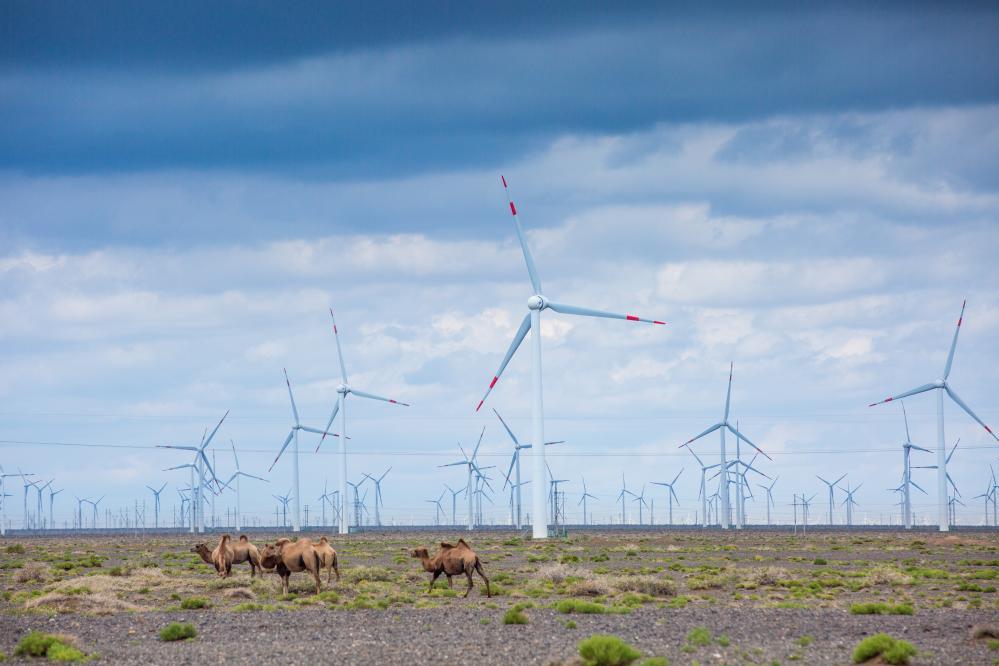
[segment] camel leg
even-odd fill
[[[475,568],[476,570],[485,583],[487,591],[487,597],[491,597],[491,593],[489,581],[484,573],[480,563],[476,561]]]
[[[290,572],[286,574],[281,574],[283,594],[287,595],[289,592],[289,586]]]
[[[433,574],[428,590],[429,595],[432,591],[434,584],[437,579],[441,574],[441,572],[436,570]]]
[[[312,572],[315,580],[316,586],[316,595],[320,594],[321,590],[321,582],[319,568]]]
[[[452,575],[448,574],[444,574],[448,577],[447,578],[449,589],[453,589],[453,584]]]
[[[336,558],[334,558],[332,566],[335,572],[338,583],[340,580],[340,574],[338,566],[338,562]]]
[[[467,577],[468,582],[468,586],[465,593],[462,597],[466,598],[470,592],[473,586],[473,581],[472,577],[471,570],[465,570],[465,574]]]

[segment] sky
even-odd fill
[[[196,443],[229,410],[215,442],[219,477],[232,474],[234,444],[243,470],[269,480],[243,483],[243,510],[252,520],[273,521],[276,495],[290,491],[290,454],[267,471],[293,420],[282,370],[287,368],[303,423],[322,428],[334,403],[340,375],[328,309],[335,308],[351,385],[412,404],[411,408],[351,398],[348,477],[391,469],[383,485],[385,523],[429,523],[444,485],[463,487],[461,468],[446,468],[485,431],[480,456],[497,491],[484,510],[490,523],[508,518],[508,495],[501,487],[513,447],[490,409],[496,408],[523,440],[530,440],[530,358],[525,344],[479,414],[474,410],[524,314],[531,289],[499,176],[510,184],[549,299],[667,320],[665,327],[546,314],[543,331],[546,437],[566,440],[547,452],[574,521],[585,476],[595,521],[619,521],[621,481],[654,502],[655,522],[666,521],[666,491],[650,483],[679,477],[674,520],[691,521],[699,507],[697,461],[678,445],[720,419],[730,363],[734,363],[732,420],[773,458],[755,465],[776,480],[774,516],[790,520],[793,493],[815,494],[813,521],[826,511],[820,474],[858,486],[856,521],[889,520],[901,474],[905,427],[899,406],[867,404],[940,377],[963,300],[968,302],[950,382],[984,421],[999,427],[995,369],[999,352],[999,9],[984,3],[715,4],[697,9],[581,2],[565,7],[513,1],[486,6],[433,3],[317,7],[296,3],[13,2],[0,10],[0,465],[54,480],[56,524],[70,522],[78,497],[100,498],[116,516],[145,500],[146,524],[152,524],[152,487],[166,482],[161,521],[171,522],[187,474],[163,469],[188,462],[186,455],[156,445]],[[961,523],[978,524],[999,444],[952,404],[946,405],[946,440],[960,443],[949,469],[968,507],[957,506]],[[301,442],[302,500],[315,524],[325,480],[333,491],[340,468],[335,446],[308,435]],[[906,400],[913,443],[936,447],[935,399],[925,394]],[[934,520],[935,471],[915,470],[917,521]],[[22,523],[22,482],[8,478],[7,524]],[[759,477],[751,474],[750,521],[766,516]],[[713,435],[693,445],[708,464],[718,459],[718,440]],[[236,500],[227,492],[214,500],[221,519]],[[914,465],[933,465],[935,456],[915,452]]]

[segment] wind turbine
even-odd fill
[[[624,474],[622,474],[622,488],[616,501],[621,501],[621,517],[622,525],[626,524],[626,513],[625,496],[626,494],[638,497],[632,492],[627,489]]]
[[[160,507],[160,494],[164,489],[168,483],[164,483],[158,490],[150,486],[145,486],[154,494],[154,528],[158,528],[158,518]]]
[[[219,484],[213,468],[206,455],[205,451],[229,413],[228,409],[207,438],[204,438],[199,446],[174,445],[158,445],[158,448],[165,448],[191,451],[195,452],[195,463],[198,476],[198,489],[192,493],[192,533],[196,523],[198,532],[205,532],[205,513],[203,509],[203,503],[202,490],[205,486],[205,467],[210,472],[212,481]],[[178,469],[186,466],[178,466],[170,469]]]
[[[57,494],[61,493],[65,489],[59,489],[57,490],[50,488],[49,493],[49,529],[55,529],[54,512],[53,505],[54,507],[54,498]]]
[[[556,515],[556,509],[558,498],[558,484],[570,482],[566,479],[555,479],[552,473],[550,466],[546,463],[546,467],[549,479],[549,501],[551,512],[551,521],[554,522]]]
[[[332,309],[330,309],[333,331],[336,343],[342,382],[337,388],[338,397],[327,424],[325,430],[329,430],[338,413],[341,417],[341,426],[340,449],[341,463],[340,476],[342,497],[346,497],[347,491],[347,472],[346,435],[347,431],[346,416],[346,399],[351,394],[359,397],[391,403],[408,407],[409,404],[392,399],[357,390],[350,386],[344,362],[338,331]],[[340,534],[347,534],[349,530],[348,521],[342,520],[340,524]],[[324,433],[316,449],[318,451],[326,436]]]
[[[34,481],[30,481],[26,478],[29,476],[34,476],[34,474],[26,474],[21,472],[19,467],[19,476],[21,477],[23,485],[23,521],[25,529],[29,529],[30,518],[28,510],[28,496],[30,488],[36,485]]]
[[[653,485],[659,485],[668,488],[667,494],[669,503],[669,525],[673,526],[673,500],[676,499],[678,505],[679,501],[675,493],[674,486],[680,476],[684,470],[680,470],[671,482],[653,482]]]
[[[525,484],[521,482],[520,455],[521,449],[528,449],[532,448],[532,444],[521,444],[513,432],[500,415],[496,409],[492,409],[515,445],[514,451],[508,471],[506,476],[508,481],[511,470],[515,470],[515,482],[512,484],[515,490],[516,496],[516,512],[515,527],[520,530],[522,526],[522,507],[520,487]],[[564,443],[564,440],[545,442],[545,446]]]
[[[688,451],[694,456],[698,463],[701,471],[698,497],[701,501],[702,505],[701,515],[702,519],[702,527],[707,527],[709,523],[709,516],[708,505],[709,499],[706,492],[706,474],[708,470],[720,466],[720,463],[705,466],[700,458],[692,448],[688,448]]]
[[[28,476],[33,476],[33,474],[24,474],[19,470],[18,474],[6,473],[0,465],[0,536],[6,536],[6,525],[7,521],[6,514],[6,502],[5,497],[10,496],[5,493],[5,479],[7,478],[19,476],[23,477]]]
[[[840,488],[847,495],[843,503],[846,507],[847,511],[847,526],[852,526],[853,522],[853,507],[858,505],[853,496],[854,496],[855,492],[864,484],[860,483],[856,488],[850,489],[848,484],[846,489]]]
[[[644,497],[647,486],[643,485],[641,494],[635,495],[632,501],[638,502],[639,512],[639,524],[640,526],[644,524],[643,519],[643,506],[649,506]]]
[[[322,523],[324,527],[327,525],[326,514],[326,505],[331,503],[331,497],[328,491],[328,479],[324,479],[324,493],[316,500],[320,502],[322,513]],[[335,512],[335,505],[334,510]]]
[[[452,526],[457,526],[456,517],[456,497],[467,489],[467,486],[457,490],[451,488],[446,484],[444,484],[446,489],[452,494]]]
[[[814,494],[806,500],[803,493],[801,497],[801,501],[803,508],[803,527],[807,529],[809,510],[810,512],[810,505],[816,494]]]
[[[271,495],[281,503],[282,507],[282,527],[287,526],[287,509],[291,499],[292,490],[288,490],[290,492],[283,496],[277,495]]]
[[[440,515],[443,511],[443,508],[441,504],[441,500],[442,500],[447,491],[445,489],[437,499],[429,499],[425,501],[432,503],[435,507],[435,525],[440,526]]]
[[[235,528],[239,532],[242,528],[241,499],[241,478],[244,477],[270,483],[267,479],[247,473],[241,471],[236,450],[232,438],[230,442],[235,464],[236,470],[223,485],[232,488],[231,484],[235,479],[236,483],[235,489],[236,495]]]
[[[375,487],[375,496],[374,500],[375,510],[375,522],[378,527],[382,525],[380,518],[380,506],[383,506],[383,501],[380,483],[391,470],[393,468],[389,467],[381,476],[377,478],[377,479],[366,473],[363,475],[372,481]]]
[[[36,513],[37,529],[44,529],[45,527],[43,495],[44,490],[50,487],[54,480],[53,478],[44,484],[34,484],[37,492]]]
[[[532,442],[545,442],[542,379],[542,367],[541,314],[543,310],[549,309],[562,314],[616,319],[662,325],[663,321],[647,319],[628,314],[620,314],[563,304],[550,301],[542,294],[542,287],[533,257],[528,246],[513,202],[510,198],[505,177],[501,177],[515,225],[516,233],[523,253],[534,294],[526,301],[529,312],[523,320],[485,394],[475,410],[479,410],[529,331],[533,330],[532,341],[532,362],[533,390],[532,413]],[[532,497],[533,513],[533,539],[543,539],[548,537],[547,525],[543,521],[546,514],[543,483],[537,481],[533,487]],[[544,447],[533,451],[533,479],[544,480],[545,470]]]
[[[295,421],[267,473],[272,470],[290,443],[294,441],[292,466],[294,502],[292,514],[292,531],[297,532],[301,530],[300,515],[299,453],[298,436],[299,430],[323,435],[324,438],[327,434],[339,437],[337,433],[328,433],[328,429],[322,430],[301,425],[299,415],[286,369],[284,369],[284,373],[293,415]]]
[[[779,477],[775,477],[769,487],[762,484],[757,484],[766,491],[767,499],[767,525],[771,525],[771,508],[776,506],[775,505],[772,494],[772,490]]]
[[[942,379],[890,397],[869,406],[873,406],[930,391],[937,391],[937,475],[939,531],[949,531],[949,514],[947,484],[944,420],[944,394],[948,395],[951,399],[955,403],[986,430],[997,442],[999,437],[982,421],[954,391],[948,383],[966,303],[964,300],[944,369]]]
[[[88,503],[92,504],[93,510],[93,523],[92,525],[95,530],[97,528],[98,512],[98,506],[105,496],[101,496],[98,500],[94,501],[86,500]]]
[[[587,502],[587,498],[591,498],[597,500],[597,496],[588,493],[585,481],[585,477],[582,478],[583,492],[579,504],[583,505],[583,524],[584,526],[588,524]]]
[[[717,430],[720,431],[720,470],[724,478],[720,483],[721,503],[721,527],[726,530],[729,526],[729,519],[730,505],[728,483],[728,465],[726,455],[725,435],[727,430],[740,439],[746,442],[760,453],[771,460],[770,456],[764,452],[729,422],[729,418],[731,399],[731,389],[734,364],[731,364],[723,418],[721,422],[717,423],[693,438],[684,443],[681,447],[687,447],[695,441]]]
[[[484,425],[477,443],[470,458],[468,457],[460,443],[458,444],[463,456],[463,460],[438,466],[440,467],[456,466],[463,465],[467,467],[467,473],[466,494],[468,498],[468,517],[467,530],[473,530],[473,524],[474,520],[473,515],[473,471],[477,469],[475,460],[484,435],[485,427]]]
[[[817,478],[828,486],[828,499],[829,503],[828,512],[828,524],[833,526],[834,522],[833,520],[834,500],[834,489],[848,474],[844,474],[835,481],[831,482],[816,474]]]
[[[912,480],[911,471],[913,467],[911,463],[911,453],[912,449],[929,453],[929,450],[911,443],[911,439],[904,402],[898,402],[902,408],[906,434],[906,441],[902,444],[903,452],[903,473],[901,489],[902,501],[903,522],[906,529],[911,529],[912,525],[911,495],[910,486],[914,486],[926,495],[926,491]]]

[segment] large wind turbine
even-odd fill
[[[521,482],[520,453],[521,449],[528,449],[532,448],[532,444],[521,444],[510,428],[500,415],[497,410],[492,409],[515,445],[515,449],[506,476],[506,483],[510,483],[513,485],[515,494],[515,520],[514,525],[519,530],[522,526],[522,517],[521,486],[525,484]],[[564,440],[545,442],[545,446],[563,443]],[[510,472],[515,469],[515,479],[512,483],[510,480]]]
[[[955,403],[986,430],[998,442],[999,437],[982,421],[954,391],[948,383],[966,303],[964,300],[945,365],[942,378],[936,381],[890,397],[869,406],[874,406],[929,391],[937,391],[937,474],[938,496],[938,522],[940,531],[949,531],[949,514],[946,463],[946,451],[944,425],[944,393]]]
[[[701,500],[702,506],[701,516],[702,520],[702,527],[707,527],[709,523],[708,498],[706,491],[706,472],[715,467],[719,467],[721,463],[706,466],[700,458],[692,448],[687,448],[695,458],[699,464],[701,472],[698,498]]]
[[[383,499],[380,484],[382,481],[392,468],[390,466],[380,477],[376,478],[366,473],[362,474],[372,481],[375,487],[375,496],[374,500],[375,508],[375,521],[377,527],[382,525],[380,518],[380,507],[383,507]]]
[[[341,426],[340,449],[341,463],[340,476],[342,497],[347,497],[347,462],[346,441],[347,437],[346,410],[346,398],[352,394],[359,397],[381,401],[409,407],[409,404],[392,399],[357,390],[350,386],[345,366],[337,327],[332,309],[330,309],[331,320],[336,343],[342,382],[337,388],[338,397],[327,424],[325,430],[329,430],[338,413],[341,417]],[[347,534],[349,530],[348,520],[340,520],[339,530],[341,534]],[[326,436],[324,433],[316,449],[318,451]]]
[[[505,177],[501,177],[515,225],[516,233],[523,253],[534,294],[526,301],[529,312],[523,320],[485,394],[475,410],[479,410],[529,331],[533,330],[532,339],[532,362],[533,390],[532,413],[532,442],[544,442],[544,422],[542,374],[541,312],[547,309],[563,314],[616,319],[662,325],[663,321],[647,319],[628,314],[620,314],[563,304],[550,301],[543,295],[541,283],[532,255],[528,246],[517,214],[517,210],[510,196]],[[532,531],[534,539],[544,539],[548,537],[545,503],[545,456],[544,447],[538,447],[533,453],[533,477],[535,481],[532,491]]]
[[[298,436],[299,430],[323,435],[324,438],[327,434],[339,437],[337,433],[329,433],[328,429],[322,430],[301,425],[299,415],[286,369],[284,373],[295,423],[290,430],[279,451],[268,471],[269,473],[277,463],[279,459],[290,443],[294,441],[292,466],[293,470],[293,494],[292,529],[296,532],[300,531],[301,526],[300,519],[299,449]]]
[[[726,429],[734,435],[749,444],[760,453],[772,461],[770,456],[764,452],[736,428],[729,423],[729,418],[731,399],[731,388],[734,364],[730,364],[730,373],[728,383],[723,420],[681,445],[681,447],[687,447],[695,441],[717,430],[720,431],[720,472],[724,478],[720,481],[721,513],[720,521],[722,529],[729,529],[729,514],[730,510],[728,468],[726,453]]]
[[[236,531],[240,531],[242,527],[241,500],[241,478],[244,477],[265,482],[269,482],[268,480],[261,477],[246,473],[241,471],[234,443],[234,441],[230,439],[232,453],[233,453],[236,470],[224,484],[226,486],[231,488],[231,484],[235,479],[236,483],[235,491],[236,495],[235,526]]]

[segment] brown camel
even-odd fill
[[[223,534],[220,539],[217,547],[213,550],[211,555],[212,561],[220,577],[224,578],[230,575],[233,562],[234,551],[230,543],[231,538],[229,534]]]
[[[479,558],[463,539],[459,539],[458,544],[454,545],[442,542],[439,551],[431,558],[426,548],[419,548],[412,551],[410,556],[420,558],[423,569],[433,575],[427,592],[430,593],[437,578],[443,574],[449,576],[464,574],[469,582],[464,597],[467,597],[473,586],[472,571],[476,571],[481,577],[485,583],[488,597],[492,597],[488,579],[484,573]]]
[[[232,564],[237,564],[249,562],[251,567],[251,577],[254,577],[257,569],[263,570],[260,564],[260,555],[256,546],[250,542],[245,535],[241,535],[235,544],[230,543],[233,553]],[[201,557],[203,561],[214,566],[214,562],[212,556],[213,551],[208,548],[207,544],[200,543],[191,548],[191,552],[197,553]]]
[[[320,559],[320,568],[326,568],[328,573],[327,583],[331,585],[333,572],[335,572],[338,582],[340,581],[340,574],[338,566],[338,559],[337,554],[330,544],[326,536],[322,536],[317,544],[313,544]]]
[[[299,538],[297,542],[293,542],[286,538],[281,538],[274,544],[265,544],[260,552],[261,557],[260,561],[262,566],[269,569],[276,567],[278,573],[282,580],[283,593],[288,594],[290,573],[306,571],[313,575],[316,586],[316,595],[321,592],[320,569],[320,556],[312,542],[306,538]]]

